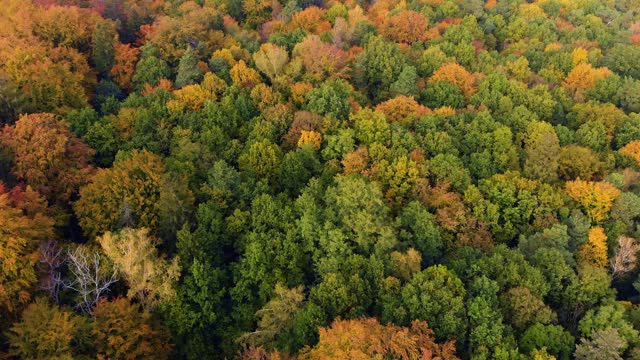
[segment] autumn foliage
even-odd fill
[[[312,348],[304,349],[299,359],[368,359],[377,357],[386,358],[412,359],[416,358],[437,360],[442,359],[456,359],[453,341],[438,345],[433,338],[433,332],[424,321],[414,321],[410,328],[399,327],[392,324],[384,325],[380,324],[378,320],[369,318],[360,320],[337,320],[328,328],[320,328],[319,343]]]
[[[615,199],[619,196],[620,192],[613,184],[606,182],[598,182],[584,181],[579,179],[574,181],[570,181],[566,183],[566,191],[569,196],[581,205],[593,222],[601,222],[607,219],[612,206]]]

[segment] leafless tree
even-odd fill
[[[39,252],[39,261],[44,275],[41,280],[41,288],[48,292],[50,299],[54,301],[57,305],[59,302],[59,293],[63,286],[63,282],[60,269],[61,266],[64,262],[64,257],[63,250],[55,240],[49,240],[40,243]]]
[[[610,261],[610,264],[613,276],[618,276],[633,270],[636,266],[637,262],[637,254],[640,250],[640,246],[635,239],[622,235],[617,238],[618,246],[613,257]]]
[[[75,249],[67,251],[67,262],[72,276],[72,280],[65,283],[65,287],[78,293],[79,299],[76,306],[84,312],[91,314],[94,306],[101,297],[109,291],[109,286],[118,280],[117,272],[111,268],[106,259],[103,259],[98,251],[91,252],[81,247],[76,247]]]

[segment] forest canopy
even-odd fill
[[[640,1],[631,0],[2,0],[0,8],[0,359],[454,359],[547,360],[640,359]]]

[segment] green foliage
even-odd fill
[[[176,88],[182,88],[182,87],[200,82],[203,74],[197,65],[198,60],[195,55],[191,47],[188,47],[184,54],[181,58],[178,66],[175,84]]]

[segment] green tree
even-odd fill
[[[559,141],[555,131],[549,123],[543,122],[532,122],[528,125],[524,143],[524,148],[526,155],[526,159],[523,167],[523,171],[526,176],[535,179],[540,179],[543,181],[554,181],[557,177],[557,173],[560,148]]]
[[[14,324],[7,334],[10,355],[26,359],[71,359],[82,355],[87,349],[90,326],[84,317],[76,315],[67,309],[60,309],[54,305],[50,305],[46,299],[38,298],[35,302],[29,305],[24,311],[20,321]]]
[[[570,359],[574,345],[574,337],[567,331],[558,325],[545,325],[536,323],[525,331],[519,341],[519,345],[523,352],[529,353],[536,349],[540,349],[544,347],[552,354],[556,356],[560,360],[566,360]]]
[[[375,101],[383,100],[389,97],[389,91],[390,87],[398,78],[403,69],[406,62],[405,57],[400,53],[398,45],[394,43],[388,42],[377,36],[372,36],[366,44],[363,51],[356,60],[355,71],[361,79],[361,89],[368,92]]]
[[[391,97],[400,96],[398,95],[417,97],[418,95],[418,88],[417,84],[418,76],[415,67],[411,66],[405,65],[402,69],[398,76],[397,80],[391,84],[389,89]]]
[[[117,35],[113,25],[107,22],[97,22],[94,28],[92,39],[92,60],[93,64],[98,71],[103,74],[108,74],[115,63],[115,51],[113,43],[116,41]]]
[[[184,53],[179,62],[176,76],[175,85],[178,88],[183,88],[184,86],[193,84],[197,83],[201,80],[203,75],[201,71],[198,66],[198,60],[190,45],[187,49]]]
[[[464,303],[465,290],[461,280],[443,265],[434,265],[415,275],[402,289],[402,304],[407,309],[408,319],[425,320],[432,326],[436,334],[436,339],[456,339],[461,343],[465,340],[466,313]]]

